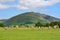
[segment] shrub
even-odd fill
[[[4,24],[2,23],[0,23],[0,27],[4,27]]]
[[[36,27],[40,27],[44,25],[43,24],[39,22],[38,21],[35,25]]]

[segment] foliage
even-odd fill
[[[38,22],[34,25],[38,27],[40,26],[43,27],[41,26],[46,27],[50,27],[48,26],[55,27],[53,26],[58,25],[60,29],[60,21],[54,21],[56,22],[46,23],[44,26],[42,23]]]
[[[52,27],[54,27],[52,26],[58,25],[60,29],[60,21],[54,21],[56,22],[52,22],[49,24],[45,24]]]
[[[58,23],[60,29],[60,20]]]
[[[44,26],[43,25],[43,24],[39,22],[38,22],[34,25],[38,27]]]
[[[50,26],[50,23],[46,23],[44,26],[46,27]]]
[[[0,23],[0,27],[4,27],[4,24],[2,23]]]

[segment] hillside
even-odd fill
[[[1,18],[0,23],[4,23],[7,19],[2,19]]]
[[[33,24],[37,22],[45,23],[49,23],[55,21],[59,21],[59,19],[54,17],[52,17],[48,15],[38,13],[34,12],[25,12],[27,13],[23,13],[13,17],[9,19],[5,22],[3,23],[6,25],[20,25],[29,24]]]

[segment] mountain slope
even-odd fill
[[[33,24],[37,22],[46,23],[52,22],[55,21],[59,21],[59,19],[52,17],[47,15],[34,12],[25,12],[27,13],[20,14],[9,19],[5,22],[5,25],[19,25],[23,24],[21,25],[26,24]]]
[[[2,19],[1,18],[0,23],[4,23],[7,19]]]

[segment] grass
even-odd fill
[[[6,30],[2,28],[0,28],[0,40],[60,40],[60,29],[27,29],[23,28],[17,29],[8,29]]]

